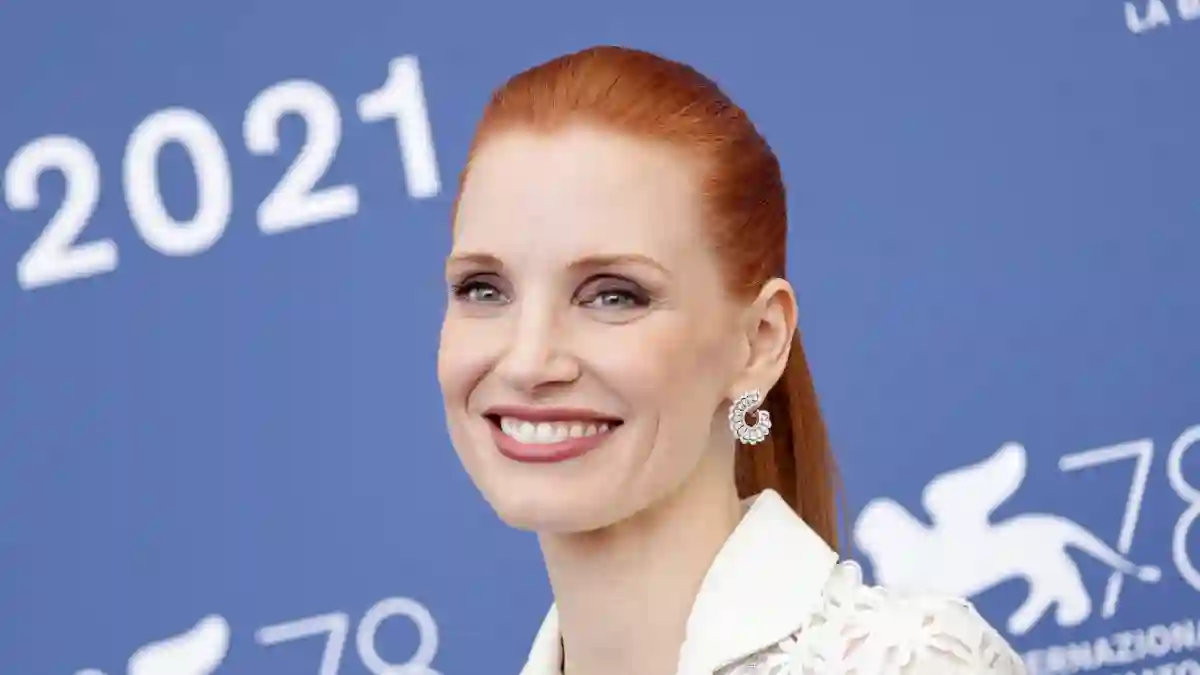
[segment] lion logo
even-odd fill
[[[1053,608],[1055,621],[1062,627],[1078,626],[1092,614],[1093,605],[1078,566],[1067,551],[1072,548],[1084,552],[1119,572],[1152,584],[1162,577],[1158,567],[1136,565],[1081,525],[1069,519],[1051,513],[1028,513],[997,522],[990,519],[994,511],[1015,493],[1026,476],[1026,449],[1018,443],[1007,443],[985,460],[938,475],[924,489],[921,502],[931,519],[928,526],[894,500],[881,498],[870,501],[855,521],[853,534],[856,546],[872,563],[877,584],[902,590],[938,593],[969,598],[1010,579],[1020,578],[1028,582],[1028,596],[1007,621],[1008,632],[1019,637],[1033,628]]]

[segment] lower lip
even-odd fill
[[[524,463],[558,463],[582,456],[598,447],[615,431],[615,427],[594,435],[576,438],[570,438],[560,442],[540,444],[531,444],[523,443],[504,433],[496,425],[489,422],[495,442],[501,454],[509,459]]]

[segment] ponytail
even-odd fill
[[[805,522],[832,548],[838,549],[838,526],[837,509],[840,492],[840,482],[800,337],[798,332],[794,337],[784,371],[778,383],[768,394],[762,408],[769,412],[772,425],[767,439],[761,445],[738,448],[735,472],[739,495],[746,499],[768,488],[777,491]]]

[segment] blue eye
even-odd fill
[[[500,303],[505,301],[504,295],[495,285],[479,280],[469,280],[464,282],[453,285],[452,290],[455,298],[467,302],[487,304]]]
[[[645,303],[640,300],[635,294],[625,291],[601,291],[583,304],[596,308],[607,309],[620,309],[644,306]]]
[[[650,294],[637,283],[622,277],[607,276],[595,279],[584,287],[584,292],[580,293],[578,303],[591,309],[616,310],[641,308],[649,306],[651,299]]]

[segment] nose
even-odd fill
[[[527,305],[516,313],[508,329],[506,348],[496,367],[496,372],[512,389],[525,393],[532,393],[548,386],[573,382],[579,377],[580,369],[577,360],[570,354],[564,339],[562,322],[550,306]]]

